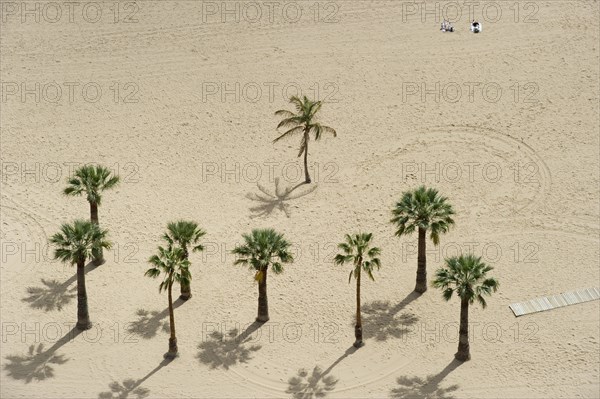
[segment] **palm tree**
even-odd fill
[[[89,316],[87,300],[87,294],[85,280],[85,264],[87,259],[91,259],[96,250],[102,248],[110,248],[111,244],[107,239],[108,230],[101,230],[97,224],[82,220],[76,220],[71,224],[62,224],[60,232],[56,233],[50,238],[50,242],[57,247],[54,253],[54,258],[66,262],[77,265],[77,281],[78,319],[76,327],[81,330],[86,330],[92,327]]]
[[[96,224],[99,224],[98,213],[98,207],[101,203],[102,198],[101,193],[105,190],[113,188],[119,183],[119,177],[115,175],[106,167],[98,165],[84,165],[76,170],[73,177],[68,179],[68,185],[63,191],[65,195],[76,196],[81,195],[85,193],[90,206],[91,221]],[[104,263],[103,253],[101,248],[94,254],[94,264],[99,265]]]
[[[169,349],[165,356],[167,358],[175,358],[178,354],[177,342],[175,329],[174,312],[172,296],[172,288],[174,281],[183,284],[189,283],[191,277],[189,270],[189,261],[185,259],[183,249],[169,245],[168,248],[158,247],[158,254],[153,256],[148,260],[152,267],[145,272],[145,275],[154,278],[159,276],[161,272],[165,274],[164,280],[159,284],[159,292],[166,290],[168,293],[168,301],[170,328]]]
[[[427,290],[426,255],[426,236],[428,229],[430,232],[430,237],[436,247],[439,243],[440,233],[446,233],[454,223],[452,216],[454,213],[452,206],[447,202],[447,198],[439,195],[437,190],[423,186],[415,190],[403,193],[401,200],[396,203],[395,207],[392,211],[393,215],[391,222],[397,225],[398,228],[395,235],[399,237],[405,235],[409,235],[418,229],[418,246],[417,273],[415,291],[419,293],[423,293]]]
[[[482,262],[480,258],[471,254],[458,257],[453,257],[445,259],[446,267],[437,270],[433,286],[442,289],[444,299],[449,301],[455,291],[461,300],[460,325],[459,334],[460,334],[458,350],[454,357],[461,361],[466,361],[470,359],[470,353],[468,331],[468,313],[469,307],[476,299],[484,309],[486,306],[484,295],[490,296],[492,292],[496,292],[499,286],[498,282],[495,278],[487,277],[487,273],[494,269]]]
[[[205,247],[197,242],[207,233],[205,231],[198,227],[198,224],[192,221],[178,220],[180,221],[169,223],[167,227],[168,231],[163,237],[171,246],[175,243],[183,250],[184,259],[189,260],[189,246],[192,245],[192,251],[203,251]],[[192,297],[189,281],[186,283],[181,285],[181,291],[180,298],[183,300],[187,300]]]
[[[381,251],[378,247],[370,247],[372,238],[372,233],[361,233],[352,235],[345,235],[345,242],[339,244],[338,248],[342,250],[342,253],[336,255],[333,262],[338,265],[342,265],[346,263],[353,263],[353,268],[349,274],[349,284],[353,275],[356,280],[356,313],[355,336],[356,340],[353,345],[358,348],[364,345],[363,341],[361,311],[360,291],[361,285],[361,277],[362,271],[366,272],[370,279],[375,281],[372,273],[374,268],[380,269],[380,261],[378,257]]]
[[[291,137],[298,133],[302,133],[302,139],[298,156],[304,155],[305,182],[310,184],[311,180],[309,175],[307,158],[308,154],[308,145],[311,131],[314,135],[314,140],[320,140],[322,133],[331,133],[335,138],[337,133],[333,128],[323,125],[314,121],[316,114],[322,106],[322,101],[311,101],[305,96],[301,99],[295,95],[290,98],[290,103],[294,104],[296,109],[296,113],[286,110],[279,110],[274,113],[285,118],[278,124],[277,129],[282,128],[290,129],[275,139],[273,143],[278,142],[281,138]]]
[[[243,234],[245,244],[237,247],[231,252],[239,257],[234,264],[248,265],[250,269],[255,271],[255,279],[258,283],[258,289],[259,293],[258,302],[258,313],[256,321],[263,323],[269,320],[268,302],[267,295],[267,273],[270,267],[274,274],[279,274],[283,272],[283,264],[289,263],[293,263],[293,257],[290,251],[290,243],[286,241],[282,234],[278,233],[272,229],[255,229],[249,234]]]

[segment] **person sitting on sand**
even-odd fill
[[[441,29],[439,29],[443,32],[453,32],[454,30],[453,26],[452,25],[449,21],[447,21],[444,19],[441,25]]]
[[[482,31],[482,27],[480,23],[476,21],[473,21],[471,25],[471,31],[474,33],[479,33]]]

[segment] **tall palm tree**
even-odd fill
[[[158,277],[162,272],[165,276],[159,287],[159,292],[166,290],[168,293],[168,301],[170,328],[169,349],[165,356],[167,358],[175,358],[178,354],[178,348],[175,327],[174,312],[172,296],[172,287],[175,281],[181,284],[187,284],[191,278],[189,271],[189,261],[185,259],[183,249],[169,245],[168,248],[158,247],[158,254],[150,257],[149,263],[153,266],[145,272],[145,275],[154,278]]]
[[[245,244],[234,249],[232,253],[238,256],[234,264],[248,265],[250,269],[255,271],[255,279],[258,283],[258,289],[259,293],[258,302],[258,313],[256,321],[263,323],[269,320],[268,302],[267,295],[267,273],[270,267],[274,274],[279,274],[283,272],[283,264],[289,263],[293,263],[293,257],[290,251],[290,243],[285,240],[284,236],[272,229],[255,229],[249,234],[243,234]]]
[[[338,248],[342,250],[342,253],[336,255],[333,262],[338,265],[342,265],[346,263],[352,263],[353,267],[350,273],[348,282],[350,282],[353,275],[356,280],[356,310],[355,341],[353,345],[358,348],[364,345],[363,341],[361,311],[361,302],[360,298],[361,284],[361,277],[363,270],[374,282],[374,278],[372,273],[374,268],[380,269],[380,260],[378,257],[381,251],[378,247],[371,247],[372,233],[358,233],[360,234],[348,235],[345,236],[345,242],[339,244]]]
[[[77,281],[78,319],[76,327],[81,330],[86,330],[91,328],[91,324],[88,311],[87,294],[85,280],[85,264],[87,259],[91,259],[93,252],[100,248],[110,248],[111,244],[107,239],[108,230],[101,230],[97,224],[82,220],[76,220],[71,224],[63,224],[59,232],[54,234],[50,239],[50,243],[56,246],[54,254],[54,258],[66,262],[77,265]]]
[[[445,260],[446,268],[442,268],[437,270],[433,286],[443,290],[443,296],[445,300],[449,301],[455,291],[461,301],[460,324],[459,334],[460,334],[458,350],[454,357],[461,361],[466,361],[470,359],[470,352],[468,332],[468,315],[469,305],[473,304],[476,299],[484,309],[487,305],[484,296],[490,296],[492,292],[498,291],[499,283],[495,278],[487,277],[487,273],[494,269],[482,262],[480,258],[470,254],[457,257],[452,257]]]
[[[396,236],[409,235],[418,229],[418,246],[417,273],[415,291],[419,293],[424,293],[427,289],[426,256],[426,235],[429,230],[431,239],[436,247],[439,243],[441,233],[446,233],[454,223],[452,217],[454,210],[446,197],[440,196],[436,189],[421,186],[415,190],[403,193],[401,200],[396,203],[395,207],[392,211],[393,215],[391,222],[397,225]]]
[[[102,191],[114,188],[119,182],[119,177],[115,175],[106,167],[99,165],[84,165],[76,170],[73,177],[68,179],[68,185],[63,191],[65,195],[76,196],[81,195],[85,193],[90,206],[91,222],[99,225],[98,211],[98,207],[101,203],[102,195]],[[97,265],[104,263],[103,253],[101,248],[94,254],[94,263]]]
[[[322,105],[322,101],[311,101],[305,96],[301,99],[296,96],[291,96],[290,103],[295,104],[296,112],[285,110],[277,110],[274,115],[285,117],[278,125],[277,129],[282,128],[289,129],[284,133],[273,141],[274,144],[283,138],[288,138],[302,132],[302,138],[298,158],[304,153],[305,182],[310,183],[311,181],[308,169],[308,164],[307,160],[308,152],[308,145],[310,137],[310,133],[314,133],[314,140],[320,140],[322,133],[331,133],[335,138],[337,134],[334,128],[323,125],[314,121],[316,115]]]
[[[170,245],[177,244],[183,251],[184,259],[189,260],[189,246],[191,245],[194,252],[204,250],[204,245],[199,244],[199,240],[207,233],[205,231],[198,227],[198,224],[192,221],[179,220],[168,224],[167,229],[168,230],[163,237]],[[191,290],[191,286],[188,281],[187,283],[181,285],[180,298],[183,300],[187,300],[192,297]]]

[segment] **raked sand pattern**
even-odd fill
[[[65,4],[58,22],[47,2],[40,2],[40,22],[21,18],[21,3],[2,4],[0,76],[2,82],[1,125],[1,313],[0,396],[8,398],[499,398],[599,398],[600,386],[600,300],[514,318],[509,304],[599,284],[600,241],[599,35],[599,1],[495,2],[502,14],[496,22],[481,17],[483,33],[470,34],[466,7],[452,34],[439,32],[440,20],[395,1],[288,2],[288,17],[281,16],[284,2],[270,20],[266,2],[226,2],[254,17],[252,5],[263,10],[257,23],[223,13],[222,2],[168,1],[121,2],[116,15],[112,1],[75,9],[71,23]],[[492,266],[501,285],[484,309],[471,307],[471,362],[454,361],[458,340],[459,300],[444,301],[437,288],[415,297],[416,235],[396,239],[390,211],[402,193],[423,184],[435,187],[455,206],[456,224],[436,248],[428,242],[428,279],[447,257],[470,250]],[[103,266],[88,269],[86,280],[92,329],[78,335],[71,330],[76,319],[75,269],[53,260],[46,240],[65,222],[90,216],[87,201],[61,194],[73,166],[88,162],[106,164],[121,175],[121,185],[104,195],[99,217],[115,245]],[[192,254],[192,300],[174,303],[180,356],[170,363],[163,360],[168,338],[167,295],[157,293],[158,282],[143,276],[168,222],[181,218],[196,220],[206,232],[204,252]],[[270,321],[256,329],[256,285],[249,270],[235,265],[231,251],[247,231],[264,226],[279,230],[293,243],[297,261],[269,280]],[[277,135],[275,110],[289,108],[287,98],[296,91],[325,101],[319,118],[339,132],[309,146],[313,184],[303,187],[302,158],[297,158],[299,139],[270,144]],[[331,263],[345,232],[370,231],[381,252],[382,269],[361,285],[365,347],[353,350],[354,285],[348,285],[348,269]],[[297,22],[291,21],[296,5],[304,10]],[[92,22],[94,6],[103,10],[97,22]]]

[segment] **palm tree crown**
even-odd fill
[[[64,190],[64,194],[75,196],[86,193],[88,202],[101,205],[101,192],[114,187],[119,183],[119,176],[113,175],[109,169],[103,166],[97,165],[85,165],[76,170],[75,175],[68,180],[68,185]]]
[[[397,225],[398,229],[395,234],[398,236],[407,235],[412,233],[419,228],[426,230],[430,230],[430,236],[435,245],[439,244],[439,235],[448,231],[450,227],[455,223],[452,217],[454,211],[451,205],[447,202],[447,198],[439,195],[436,189],[422,186],[413,191],[405,192],[400,201],[396,203],[395,208],[392,210],[394,217],[390,220]]]
[[[255,229],[249,234],[244,234],[243,237],[245,244],[234,249],[232,253],[239,256],[233,264],[247,265],[252,269],[256,271],[255,279],[261,282],[263,273],[271,266],[272,271],[276,274],[283,272],[283,264],[293,262],[293,256],[290,251],[290,243],[279,233],[272,229]]]
[[[467,300],[469,304],[473,304],[476,299],[484,309],[487,305],[484,296],[489,296],[498,289],[499,285],[498,281],[494,278],[486,277],[486,274],[494,268],[481,261],[481,257],[476,257],[471,254],[446,259],[446,268],[439,269],[433,282],[433,286],[443,290],[443,296],[445,300],[450,300],[454,292],[463,300]]]
[[[296,109],[296,113],[286,110],[279,110],[274,113],[285,118],[278,124],[277,128],[290,128],[288,130],[273,141],[274,143],[285,137],[290,137],[300,132],[313,133],[315,140],[320,140],[322,133],[331,133],[336,138],[337,132],[332,128],[313,121],[317,112],[318,112],[322,105],[322,101],[311,101],[305,96],[301,99],[295,95],[290,98],[290,103],[294,104]],[[307,143],[303,137],[298,157],[306,150]]]
[[[153,266],[145,272],[145,275],[154,278],[158,277],[162,272],[166,276],[159,286],[159,292],[168,289],[175,281],[184,284],[189,283],[191,276],[189,272],[189,261],[184,258],[182,249],[180,248],[169,246],[165,248],[158,246],[158,255],[154,255],[147,261]]]
[[[184,251],[186,257],[188,254],[188,245],[193,244],[192,251],[202,251],[205,247],[197,242],[207,233],[203,229],[199,228],[197,223],[192,221],[178,220],[180,221],[169,223],[167,227],[168,232],[163,235],[163,237],[170,245],[177,243]]]
[[[112,244],[107,240],[108,231],[100,228],[97,224],[83,220],[76,220],[71,224],[63,224],[59,232],[54,234],[50,239],[51,243],[57,246],[55,250],[54,257],[59,260],[73,264],[80,262],[92,257],[92,250],[103,248],[110,249]]]
[[[339,244],[338,247],[343,253],[335,255],[334,263],[340,265],[347,263],[352,263],[354,267],[349,276],[349,283],[353,275],[356,279],[359,273],[361,269],[366,272],[371,280],[375,280],[372,273],[374,268],[380,269],[380,260],[378,257],[382,251],[377,247],[370,247],[372,238],[372,233],[361,233],[352,235],[345,235],[345,242]]]

